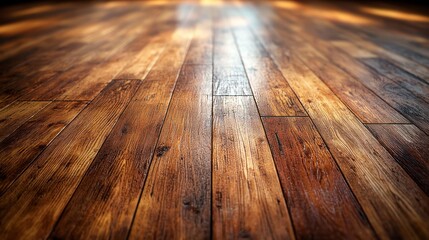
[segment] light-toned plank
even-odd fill
[[[276,170],[263,127],[252,96],[217,96],[214,101],[213,120],[213,204],[212,208],[213,220],[213,238],[218,239],[254,238],[259,239],[294,239],[294,234]]]
[[[305,116],[306,114],[301,104],[285,79],[266,51],[256,38],[246,29],[242,28],[235,28],[233,32],[237,42],[238,47],[240,51],[244,65],[259,111],[262,116]]]

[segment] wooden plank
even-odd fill
[[[275,58],[284,74],[302,102],[327,144],[349,184],[363,208],[376,232],[382,238],[409,237],[422,238],[429,235],[426,219],[429,217],[429,200],[404,171],[351,112],[347,108],[320,80],[295,57],[291,56],[282,56],[276,53]]]
[[[20,127],[12,134],[3,140],[0,144],[0,194],[4,193],[7,188],[33,161],[46,147],[68,124],[87,104],[80,102],[52,102]]]
[[[262,34],[257,34],[270,52],[284,75],[302,102],[309,115],[327,144],[351,188],[379,237],[385,239],[398,237],[409,238],[424,238],[429,235],[427,219],[429,215],[429,199],[399,165],[362,124],[317,76],[307,68],[301,60],[290,51],[277,51],[270,47],[274,44],[272,40],[263,36]],[[254,28],[257,33],[261,31]]]
[[[272,44],[272,48],[277,48],[276,51],[294,51],[299,58],[342,100],[358,117],[362,122],[371,123],[409,123],[409,121],[361,82],[331,62],[328,56],[337,54],[335,50],[323,41],[314,40],[314,37],[310,38],[304,31],[295,32],[283,26],[284,21],[273,15],[271,22],[266,23],[273,25],[263,29],[261,27],[261,33],[275,40],[275,44]],[[269,34],[268,29],[272,30],[276,29],[275,34]],[[315,41],[318,45],[310,44]],[[318,46],[317,49],[312,46]]]
[[[281,118],[272,117],[263,118],[263,122],[274,160],[280,179],[282,187],[291,216],[297,239],[313,239],[317,238],[342,239],[348,238],[355,239],[376,239],[373,231],[364,213],[347,184],[326,146],[309,118]]]
[[[378,140],[390,153],[404,169],[414,180],[429,197],[429,164],[428,160],[429,152],[429,137],[419,129],[413,125],[377,124],[368,124],[367,127],[374,135]]]
[[[9,188],[14,190],[7,191],[0,198],[0,234],[2,239],[15,239],[17,235],[21,238],[46,238],[80,181],[108,134],[139,85],[139,81],[114,81],[57,137],[52,142],[35,161]]]
[[[242,28],[237,28],[233,30],[237,43],[237,45],[241,54],[243,63],[254,94],[259,111],[262,116],[305,116],[306,114],[300,102],[279,70],[260,43],[252,34],[252,33]]]
[[[364,62],[364,63],[372,68],[380,74],[387,77],[399,85],[403,87],[412,92],[415,96],[419,97],[425,101],[429,103],[429,84],[409,73],[382,59],[378,58],[366,58],[360,60]]]
[[[213,239],[236,239],[240,238],[263,239],[295,239],[289,215],[265,134],[252,96],[218,96],[214,98],[213,121],[213,191],[212,195],[213,233]]]
[[[210,204],[211,186],[210,182],[211,170],[211,129],[212,93],[211,89],[212,83],[212,70],[210,65],[185,65],[178,80],[177,84],[156,149],[156,153],[151,165],[136,214],[130,235],[131,239],[141,238],[144,234],[144,238],[167,238],[202,239],[210,237]]]
[[[154,152],[168,106],[181,66],[177,65],[167,71],[151,70],[140,86],[138,90],[99,152],[63,213],[51,236],[53,238],[91,238],[95,236],[109,238],[121,239],[128,234],[132,221]],[[179,29],[173,41],[161,55],[156,65],[161,66],[171,62],[169,57],[176,57],[175,62],[183,62],[189,43],[190,36],[184,37],[185,32]]]
[[[387,50],[395,53],[410,60],[426,67],[429,67],[429,57],[427,57],[419,53],[414,51],[395,43],[391,42],[376,40],[375,43]]]
[[[214,66],[242,66],[241,58],[235,43],[234,37],[231,31],[229,22],[226,14],[222,14],[222,11],[224,8],[220,9],[216,9],[214,19],[215,17],[214,26],[214,51],[213,49]]]
[[[214,70],[213,74],[214,88],[214,95],[252,95],[252,91],[249,84],[240,56],[240,54],[237,47],[232,33],[230,29],[228,19],[223,12],[216,8],[216,12],[214,31],[215,32],[214,39],[214,47],[213,52],[214,56]]]
[[[424,66],[419,64],[400,55],[394,52],[384,49],[376,44],[368,40],[356,35],[354,32],[350,32],[350,30],[345,28],[341,28],[345,31],[349,31],[348,35],[350,36],[352,42],[358,46],[366,49],[381,57],[410,72],[411,72],[420,78],[426,80],[424,81],[429,82],[429,67]]]
[[[355,113],[362,122],[367,123],[409,123],[409,121],[359,81],[350,76],[350,75],[335,65],[329,60],[325,58],[311,46],[307,45],[299,49],[299,42],[290,41],[285,41],[283,46],[297,46],[293,48],[298,54],[299,56],[316,75],[327,84],[332,91]]]
[[[197,26],[195,30],[194,37],[189,48],[185,61],[186,64],[213,64],[213,39],[212,22],[211,11],[206,8],[200,8],[199,11],[201,16],[199,17]]]
[[[253,95],[247,78],[246,73],[242,65],[240,66],[215,66],[213,75],[214,87],[214,95]]]
[[[312,44],[320,46],[318,49],[331,61],[374,92],[385,101],[413,123],[423,130],[424,132],[429,133],[429,110],[428,103],[413,95],[411,92],[397,84],[390,79],[377,73],[367,66],[355,59],[349,56],[347,53],[337,50],[331,46],[301,31],[298,35],[303,36],[308,40],[311,39]]]
[[[74,81],[68,81],[64,88],[57,89],[57,93],[52,95],[54,99],[65,100],[92,100],[118,73],[125,65],[128,59],[132,58],[145,46],[147,42],[140,39],[141,38],[147,38],[147,32],[140,33],[134,29],[139,28],[132,27],[127,32],[126,30],[123,37],[128,40],[123,41],[110,51],[106,61],[100,64],[96,64],[90,67],[89,71],[83,78],[78,78]],[[144,27],[147,23],[143,22],[142,24]],[[45,94],[41,96],[43,98]]]
[[[123,69],[113,78],[116,79],[138,79],[143,80],[146,76],[155,62],[158,58],[160,53],[164,50],[167,44],[167,40],[171,38],[173,31],[165,33],[161,33],[153,38],[141,51],[137,56],[127,63]]]
[[[32,102],[21,101],[17,101],[10,105],[0,111],[0,142],[3,140],[29,119],[50,103],[50,102],[46,101]]]
[[[330,43],[340,49],[342,49],[346,52],[350,54],[354,53],[353,54],[353,56],[357,58],[373,58],[377,56],[374,54],[364,49],[358,47],[352,43],[348,41],[343,40],[341,41],[331,41]]]
[[[55,100],[92,100],[114,77],[124,67],[127,62],[126,60],[130,59],[146,45],[147,41],[142,41],[139,37],[145,39],[148,37],[146,28],[137,28],[136,25],[145,26],[154,20],[148,20],[138,23],[139,15],[134,13],[129,15],[125,22],[119,22],[117,27],[121,27],[115,34],[116,42],[113,38],[105,47],[106,49],[97,49],[97,51],[89,49],[89,60],[81,55],[76,59],[70,59],[76,61],[66,61],[66,66],[72,65],[71,69],[67,66],[63,74],[40,85],[36,90],[26,94],[22,99],[31,100],[42,100],[46,99]],[[120,36],[124,39],[118,43]]]
[[[413,93],[402,87],[385,76],[379,74],[368,67],[346,55],[342,53],[338,52],[330,59],[335,62],[335,63],[375,92],[382,98],[421,129],[427,133],[429,133],[429,110],[428,103],[413,95]]]

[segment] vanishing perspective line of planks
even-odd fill
[[[429,239],[429,15],[412,8],[386,3],[264,1],[195,1],[133,1],[26,3],[1,7],[0,14],[0,239],[9,239],[307,239]]]

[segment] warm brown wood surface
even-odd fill
[[[364,239],[375,239],[373,232],[364,213],[349,188],[329,151],[309,118],[264,118],[263,121],[287,203],[291,214],[298,239],[334,238],[339,239],[349,238]]]
[[[234,239],[245,238],[260,239],[264,238],[273,239],[294,239],[291,223],[274,164],[262,124],[252,97],[219,96],[214,99],[213,122],[213,203],[212,207],[213,221],[213,238],[218,239]]]
[[[184,1],[34,2],[1,7],[0,18],[0,239],[365,239],[429,239],[429,14],[406,6],[383,3],[312,1]]]

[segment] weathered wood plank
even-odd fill
[[[413,93],[394,82],[390,79],[384,76],[379,74],[373,70],[343,53],[337,52],[334,57],[331,58],[335,63],[375,92],[382,98],[397,110],[425,132],[429,134],[429,110],[428,103],[421,99],[413,95]]]
[[[259,239],[294,239],[293,230],[274,164],[261,122],[253,98],[249,96],[217,96],[214,101],[213,120],[213,201],[212,205],[213,223],[213,238],[220,239],[254,238]]]
[[[203,65],[185,65],[178,80],[163,127],[152,163],[140,201],[130,235],[130,239],[147,238],[168,238],[201,239],[210,237],[210,205],[211,185],[210,181],[211,171],[211,142],[212,80],[212,71],[211,66]]]
[[[426,220],[429,216],[429,199],[416,184],[396,162],[392,156],[385,150],[362,124],[317,76],[307,68],[301,60],[291,52],[270,51],[282,72],[301,101],[321,134],[359,202],[367,215],[378,236],[385,239],[398,237],[411,238],[409,237],[422,238],[429,236],[428,226]],[[266,47],[271,50],[272,41],[258,34]],[[256,33],[261,31],[255,28]]]
[[[306,114],[300,102],[279,70],[263,47],[250,31],[244,28],[235,28],[233,32],[236,39],[239,50],[241,54],[243,63],[254,94],[259,111],[262,116],[305,116]]]
[[[422,189],[429,197],[429,164],[428,160],[429,152],[429,136],[424,133],[413,125],[379,124],[368,124],[367,127],[374,135],[378,140],[390,153]]]
[[[280,118],[271,117],[262,119],[274,159],[291,216],[297,239],[312,239],[316,238],[325,239],[375,239],[372,229],[364,213],[347,184],[326,146],[309,118]]]
[[[0,198],[0,234],[2,239],[31,238],[46,238],[80,181],[108,134],[139,85],[139,81],[114,81],[57,137],[52,142],[35,161],[9,188],[14,190],[6,191]]]
[[[120,239],[126,237],[130,229],[132,221],[154,152],[156,145],[181,65],[176,64],[176,66],[170,66],[169,71],[151,70],[141,84],[137,92],[120,118],[98,154],[66,208],[52,234],[51,238],[90,238],[95,236],[100,237]],[[161,55],[156,65],[161,66],[171,62],[170,58],[175,57],[175,62],[183,62],[191,36],[184,37],[185,32],[179,28],[172,42]]]
[[[246,73],[243,66],[238,66],[215,66],[213,75],[214,87],[214,95],[253,95],[247,78]]]
[[[214,64],[214,80],[214,95],[252,95],[252,91],[249,84],[240,56],[239,52],[232,33],[229,26],[229,21],[225,14],[223,14],[224,8],[222,8],[222,12],[220,9],[216,9],[214,28]]]
[[[415,95],[419,97],[429,103],[429,84],[409,73],[386,61],[382,59],[378,58],[366,58],[360,60],[364,62],[364,63],[377,71],[378,73],[387,77],[399,85],[405,88],[410,91]]]
[[[307,45],[302,48],[294,47],[294,48],[299,56],[316,75],[327,84],[330,88],[358,117],[363,123],[409,123],[409,121],[389,105],[381,98],[374,93],[363,84],[336,66],[329,60],[325,58],[313,48]],[[290,41],[292,42],[285,41],[285,45],[281,46],[291,46],[291,42],[296,46],[301,45],[297,42]]]
[[[60,132],[64,129],[86,105],[84,102],[52,102],[20,127],[12,134],[0,142],[0,194],[4,192],[7,188],[32,162]]]
[[[3,140],[29,119],[36,114],[42,109],[47,106],[51,102],[45,101],[35,102],[17,101],[10,105],[0,111],[0,142]]]

